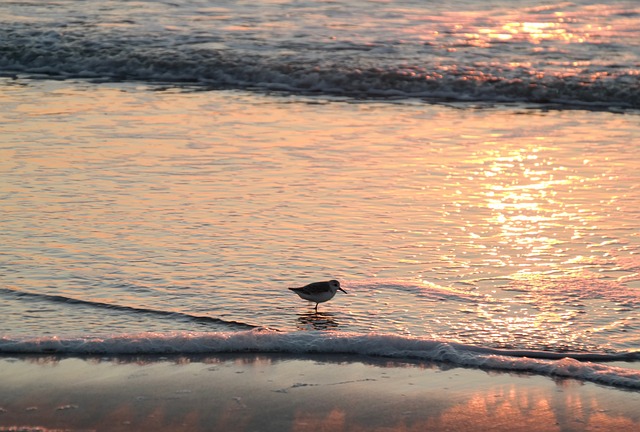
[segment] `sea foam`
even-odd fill
[[[640,353],[632,352],[617,354],[595,353],[561,353],[521,350],[504,350],[443,341],[375,333],[367,334],[319,331],[280,332],[271,330],[261,329],[235,332],[199,333],[184,332],[174,333],[146,333],[115,335],[107,337],[86,337],[64,338],[58,337],[20,338],[0,337],[0,354],[71,355],[197,355],[252,352],[260,353],[317,354],[353,354],[355,362],[358,356],[373,356],[402,360],[442,362],[458,366],[510,372],[528,373],[587,381],[599,384],[636,390],[640,390],[640,370],[611,366],[605,362],[640,360]]]

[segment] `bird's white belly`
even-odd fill
[[[309,294],[303,292],[299,293],[300,297],[307,300],[319,303],[328,301],[329,300],[334,297],[335,293],[334,292],[326,291],[328,292]]]

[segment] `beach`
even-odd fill
[[[200,0],[140,1],[101,0],[41,2],[14,0],[0,6],[0,431],[640,431],[640,54],[640,6],[629,0],[577,0],[557,3],[534,0],[464,0],[459,2],[278,0],[218,2]],[[319,305],[301,298],[288,288],[337,279],[344,290]]]
[[[197,431],[474,431],[634,431],[640,426],[639,393],[609,388],[575,380],[554,380],[541,376],[492,372],[455,367],[445,364],[390,361],[380,358],[317,355],[305,356],[247,354],[217,356],[152,358],[148,357],[90,358],[25,357],[0,359],[0,430]]]

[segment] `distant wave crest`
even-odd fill
[[[362,98],[421,98],[431,101],[519,102],[554,104],[560,106],[581,106],[604,109],[640,109],[640,77],[635,70],[615,68],[605,71],[585,71],[575,74],[545,73],[522,67],[517,68],[496,63],[457,65],[430,64],[427,58],[414,65],[378,63],[375,58],[352,60],[343,56],[334,58],[329,50],[322,59],[298,57],[287,59],[274,54],[243,54],[227,50],[216,50],[199,47],[156,45],[123,40],[98,41],[55,31],[0,31],[0,72],[6,75],[21,73],[58,78],[80,78],[110,81],[140,81],[152,83],[189,84],[214,89],[222,88],[277,91],[298,94],[332,95]]]
[[[0,337],[0,354],[121,355],[167,355],[176,354],[187,355],[249,352],[303,354],[351,354],[359,356],[372,356],[399,359],[444,362],[459,366],[577,379],[616,387],[640,390],[640,370],[617,367],[605,364],[612,361],[640,361],[640,352],[632,352],[619,354],[581,353],[576,354],[518,350],[502,350],[434,340],[382,334],[365,334],[316,331],[282,332],[267,330],[249,330],[237,332],[199,333],[148,333],[117,335],[109,337],[83,337],[69,338],[51,337],[29,338]]]

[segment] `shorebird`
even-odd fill
[[[340,287],[339,281],[335,280],[331,280],[329,281],[317,282],[309,284],[305,286],[297,288],[288,288],[297,294],[302,298],[316,303],[315,310],[317,313],[318,303],[325,302],[333,298],[338,289],[346,294],[347,292]]]

